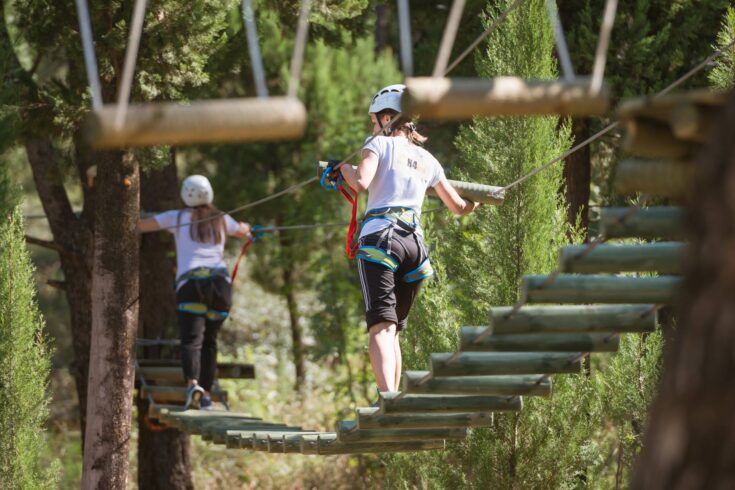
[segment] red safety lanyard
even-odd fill
[[[338,186],[339,191],[352,206],[351,213],[351,217],[346,240],[345,249],[347,257],[351,259],[355,257],[357,252],[358,247],[357,243],[353,243],[355,234],[357,230],[357,218],[356,220],[358,199],[357,200],[358,193],[348,185],[347,187],[352,194],[345,189],[341,182]]]
[[[249,238],[244,244],[241,249],[234,266],[231,276],[231,281],[233,285],[238,272],[240,263],[243,256],[247,251],[248,249],[254,242],[252,238]]]

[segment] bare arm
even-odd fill
[[[473,202],[463,199],[449,183],[446,177],[442,177],[438,184],[434,188],[442,201],[455,215],[465,215],[474,211],[481,203]]]
[[[137,231],[140,233],[144,233],[157,231],[161,229],[159,224],[155,218],[151,217],[149,218],[144,218],[140,220],[137,226]]]
[[[340,167],[340,171],[349,185],[358,192],[362,192],[367,189],[375,176],[379,161],[377,155],[371,151],[367,150],[362,150],[362,162],[356,168],[346,163]]]

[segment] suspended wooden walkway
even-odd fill
[[[551,375],[579,373],[584,355],[594,352],[616,352],[621,334],[651,332],[657,327],[657,311],[675,298],[684,246],[682,239],[682,208],[668,206],[601,209],[600,224],[601,239],[594,244],[565,246],[560,252],[558,271],[549,275],[527,275],[523,280],[520,304],[492,308],[486,326],[464,327],[459,332],[459,352],[430,354],[429,370],[404,372],[401,393],[383,393],[376,408],[357,408],[355,420],[339,421],[334,432],[320,432],[262,420],[240,412],[183,410],[178,406],[152,404],[150,416],[162,423],[228,447],[276,453],[337,454],[432,450],[445,448],[445,441],[462,440],[471,428],[491,426],[494,412],[521,411],[523,396],[549,396],[552,388]],[[654,160],[624,161],[619,167],[615,185],[623,192],[684,198],[691,187],[692,157],[705,139],[723,97],[709,92],[698,92],[625,102],[619,112],[628,130],[626,139],[629,153]],[[176,377],[170,366],[156,366],[141,361],[139,377],[165,383]],[[180,393],[158,385],[141,388],[159,402],[181,400]],[[220,366],[220,377],[251,377],[247,367]],[[599,244],[604,240],[627,239],[663,240],[642,244]],[[671,164],[688,177],[677,177]]]

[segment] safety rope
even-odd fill
[[[235,262],[231,275],[231,282],[234,283],[238,273],[241,260],[252,244],[262,237],[264,233],[261,226],[254,225],[251,230],[251,234],[247,241],[243,245]]]
[[[553,28],[557,52],[562,68],[565,81],[570,82],[574,81],[575,76],[562,24],[559,15],[556,0],[546,0],[547,11]]]
[[[405,78],[413,76],[413,68],[412,45],[411,36],[410,13],[408,0],[397,0],[399,23],[400,46],[400,50],[402,69]]]
[[[126,50],[124,65],[119,92],[114,124],[116,129],[121,129],[124,123],[128,107],[132,84],[143,26],[147,2],[147,0],[136,0],[135,3],[128,44]]]
[[[86,0],[76,0],[76,4],[79,20],[80,34],[81,34],[86,71],[92,99],[92,106],[95,111],[101,109],[103,102],[97,62],[95,53],[92,29],[88,6]]]
[[[256,92],[259,98],[269,97],[268,90],[266,84],[263,63],[260,49],[258,41],[257,32],[252,4],[252,0],[242,0],[241,8],[248,46],[249,55],[251,63]]]
[[[618,0],[607,0],[599,35],[590,85],[590,92],[596,94],[600,92],[603,83],[606,64],[606,60],[611,33],[614,23]]]
[[[312,4],[312,0],[302,0],[297,29],[296,37],[296,41],[292,57],[290,68],[290,78],[287,93],[289,97],[296,97],[300,83],[301,74],[303,63],[308,32],[308,19]]]

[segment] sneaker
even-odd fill
[[[214,410],[214,406],[212,400],[210,396],[206,394],[202,396],[200,400],[199,405],[200,410]]]
[[[206,391],[197,384],[193,384],[187,389],[186,396],[187,394],[186,401],[184,407],[185,410],[190,409],[199,409],[201,400]]]

